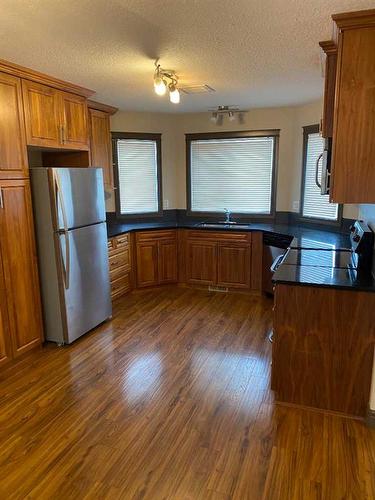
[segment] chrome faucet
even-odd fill
[[[225,223],[229,223],[233,222],[231,220],[231,211],[229,209],[225,208],[224,207],[224,212],[226,215]]]

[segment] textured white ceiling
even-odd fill
[[[62,0],[0,0],[0,57],[93,89],[97,91],[96,99],[126,110],[169,112],[206,111],[210,106],[225,105],[238,105],[244,108],[301,104],[319,98],[322,94],[322,82],[317,41],[330,38],[332,26],[330,17],[332,13],[375,7],[374,0]],[[153,62],[159,57],[162,66],[176,70],[183,84],[208,84],[216,89],[217,93],[197,96],[183,96],[180,105],[170,104],[167,97],[156,96],[152,88]]]

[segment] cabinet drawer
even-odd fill
[[[171,240],[176,239],[176,230],[172,229],[172,230],[151,231],[137,232],[136,235],[136,242],[153,241],[163,239],[167,239]]]
[[[238,232],[226,231],[188,230],[186,235],[188,239],[203,240],[225,241],[226,242],[230,241],[241,242],[251,242],[251,232]]]
[[[115,249],[115,243],[114,239],[109,239],[108,242],[108,251],[110,252]]]
[[[130,239],[129,238],[129,234],[127,233],[116,237],[115,239],[116,241],[117,248],[123,247],[129,244]]]
[[[108,240],[108,245],[109,255],[111,256],[120,252],[125,251],[123,250],[130,246],[130,238],[128,233],[115,237],[114,237]]]
[[[130,273],[128,273],[112,281],[111,282],[111,294],[112,298],[116,298],[130,291],[131,287]]]
[[[110,270],[110,281],[111,283],[117,279],[127,274],[129,274],[130,271],[129,266],[122,266],[114,269]]]
[[[114,270],[120,267],[124,267],[124,266],[130,269],[130,250],[131,249],[127,248],[125,250],[119,253],[115,253],[114,255],[110,255],[109,260],[109,267],[110,271]]]

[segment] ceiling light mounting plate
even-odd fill
[[[209,107],[209,111],[211,111],[211,115],[210,120],[218,125],[222,125],[223,119],[227,114],[229,121],[235,121],[236,117],[241,124],[244,122],[244,115],[246,112],[245,110],[241,110],[238,106],[234,105],[220,105],[216,107],[210,108]]]

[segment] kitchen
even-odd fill
[[[1,495],[12,498],[369,498],[375,495],[375,443],[374,320],[373,236],[375,195],[373,162],[375,13],[370,2],[351,2],[341,9],[336,2],[307,12],[316,20],[304,48],[311,58],[298,79],[292,72],[288,82],[278,81],[279,93],[264,83],[264,97],[255,78],[253,91],[224,92],[219,85],[231,87],[230,64],[247,71],[223,49],[227,66],[223,82],[188,76],[189,69],[168,53],[144,57],[132,74],[97,76],[92,58],[87,70],[68,57],[56,68],[53,36],[44,60],[24,50],[25,43],[3,49],[8,61],[0,60],[0,178],[0,389]],[[138,30],[151,45],[159,36],[160,12],[153,23],[128,8],[128,43],[138,41]],[[113,24],[113,37],[121,32],[121,15],[96,3],[87,18]],[[53,16],[67,14],[49,7],[49,19],[37,9],[26,11],[45,27]],[[290,71],[296,71],[299,48],[288,44]],[[8,3],[8,25],[22,31],[15,18],[16,6]],[[259,54],[248,56],[263,77]],[[40,44],[40,33],[30,33],[30,44]],[[304,38],[293,15],[287,21]],[[104,32],[98,32],[98,47],[105,46]],[[181,30],[184,25],[179,8],[174,7]],[[66,43],[67,54],[77,52],[75,44]],[[241,6],[246,16],[255,14],[246,6]],[[61,43],[63,32],[57,32],[55,43]],[[218,67],[207,55],[208,68]],[[277,36],[265,50],[275,49]],[[223,23],[221,37],[229,36]],[[283,68],[276,65],[275,79]],[[279,36],[289,30],[279,26]],[[228,15],[231,7],[222,2]]]

